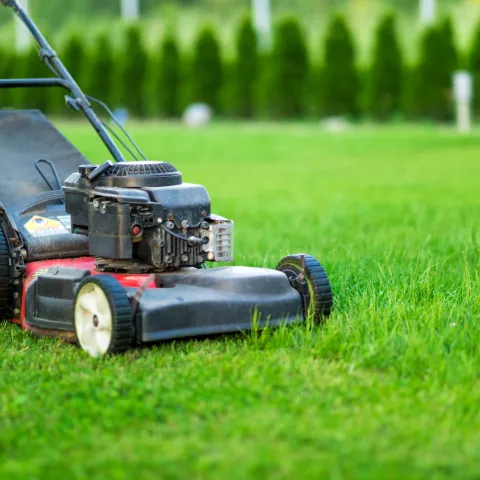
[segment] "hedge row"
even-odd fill
[[[113,107],[124,106],[135,117],[177,117],[191,102],[205,102],[211,105],[217,114],[227,117],[294,118],[342,115],[353,118],[364,116],[384,121],[397,117],[449,121],[453,116],[451,89],[452,72],[463,66],[474,71],[477,89],[480,93],[480,23],[466,59],[461,59],[456,47],[452,22],[448,17],[426,29],[420,38],[418,59],[414,65],[406,65],[397,33],[395,15],[389,14],[381,18],[376,29],[371,65],[362,67],[358,65],[354,38],[343,16],[332,16],[321,50],[324,55],[320,64],[311,60],[316,56],[309,52],[302,27],[294,16],[283,18],[277,25],[271,50],[267,52],[259,48],[255,32],[248,17],[243,19],[236,33],[236,54],[234,59],[226,59],[214,30],[207,26],[199,31],[191,52],[181,52],[174,32],[168,31],[154,49],[146,49],[140,25],[129,25],[125,30],[123,46],[113,45],[107,33],[100,34],[92,46],[86,46],[82,38],[74,33],[60,50],[61,58],[89,95],[100,98]],[[1,105],[19,108],[40,108],[48,113],[62,113],[62,93],[55,90],[0,91]],[[37,52],[33,50],[19,57],[7,51],[0,51],[0,77],[25,77],[49,75],[49,70],[39,62]],[[476,112],[480,114],[480,94],[475,99]]]

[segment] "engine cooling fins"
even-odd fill
[[[171,186],[182,184],[182,174],[171,164],[167,162],[124,162],[117,163],[109,167],[101,177],[96,181],[96,185],[103,186],[109,186],[123,188],[137,188],[148,187]]]
[[[111,166],[107,173],[108,176],[121,177],[141,176],[169,174],[174,173],[178,173],[178,170],[171,164],[167,162],[130,162],[128,163],[124,162],[122,163],[118,163]]]

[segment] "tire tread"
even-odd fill
[[[8,243],[0,223],[0,321],[7,320],[10,313],[9,297],[10,289],[10,256]]]
[[[100,287],[104,292],[109,302],[112,312],[112,337],[110,345],[107,351],[107,355],[112,354],[122,353],[131,348],[134,340],[134,327],[132,306],[124,288],[116,278],[108,275],[97,275],[87,277],[79,284],[77,292],[79,292],[83,286],[89,283],[94,283]],[[73,306],[75,311],[76,299]]]
[[[276,269],[280,271],[287,266],[295,266],[300,273],[302,262],[302,256],[305,255],[305,272],[307,279],[312,287],[314,292],[314,298],[310,298],[310,302],[314,302],[315,307],[314,312],[314,321],[318,323],[322,322],[326,318],[330,315],[333,308],[333,294],[330,282],[325,270],[315,257],[305,254],[295,254],[283,258],[278,264]]]

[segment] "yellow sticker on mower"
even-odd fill
[[[69,233],[64,223],[54,219],[38,216],[34,216],[25,224],[25,228],[31,236],[38,237],[60,235]]]

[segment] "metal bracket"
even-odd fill
[[[53,58],[57,56],[56,52],[51,48],[49,47],[41,47],[40,50],[40,56],[42,59],[49,58]]]

